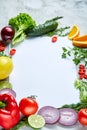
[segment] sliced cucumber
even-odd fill
[[[45,120],[42,116],[35,114],[28,117],[28,122],[31,127],[36,129],[41,128],[45,125]]]

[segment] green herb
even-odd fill
[[[34,20],[33,20],[31,16],[25,13],[21,13],[19,14],[15,17],[10,19],[9,21],[9,25],[11,25],[15,30],[15,35],[12,41],[12,45],[16,45],[18,43],[22,41],[26,38],[26,35],[25,30],[28,29],[30,30],[31,29],[36,26],[36,24]]]
[[[87,103],[82,103],[80,102],[78,103],[74,104],[76,103],[70,104],[66,104],[62,106],[59,108],[57,109],[65,108],[69,108],[74,109],[77,113],[80,109],[85,108],[87,108]]]
[[[62,27],[55,30],[49,33],[48,32],[48,36],[58,35],[59,36],[67,36],[69,32],[70,31],[66,32],[66,30],[69,30],[70,26],[66,26],[68,27],[63,27],[62,29]]]
[[[62,47],[63,51],[62,56],[62,58],[73,57],[73,59],[72,59],[75,64],[76,65],[77,65],[81,62],[84,62],[86,67],[87,63],[87,49],[76,47],[75,46],[72,48],[69,47],[69,48]]]
[[[80,101],[84,103],[87,103],[87,82],[85,81],[81,81],[83,80],[76,79],[74,83],[76,89],[79,89],[80,93]]]
[[[4,56],[4,51],[2,52],[1,50],[0,55],[0,56]]]
[[[5,51],[1,52],[0,51],[0,56],[6,56],[11,58],[11,56],[6,54],[5,55]]]

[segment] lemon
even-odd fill
[[[2,80],[8,77],[11,73],[13,69],[13,63],[11,58],[7,56],[0,56],[0,80]]]

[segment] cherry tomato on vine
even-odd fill
[[[34,99],[30,97],[26,98],[22,98],[19,103],[19,108],[22,114],[26,116],[28,116],[36,113],[38,109],[38,104],[35,99]]]
[[[83,108],[85,109],[81,109],[78,113],[78,120],[82,125],[87,126],[87,108]]]

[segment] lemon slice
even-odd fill
[[[79,36],[80,32],[80,30],[78,26],[76,25],[74,25],[71,30],[69,34],[68,33],[68,38],[69,40],[73,40],[75,38]]]
[[[33,115],[32,115],[28,117],[28,121],[29,125],[33,128],[37,128],[35,129],[39,128],[42,128],[45,124],[45,120],[42,116],[35,114]]]

